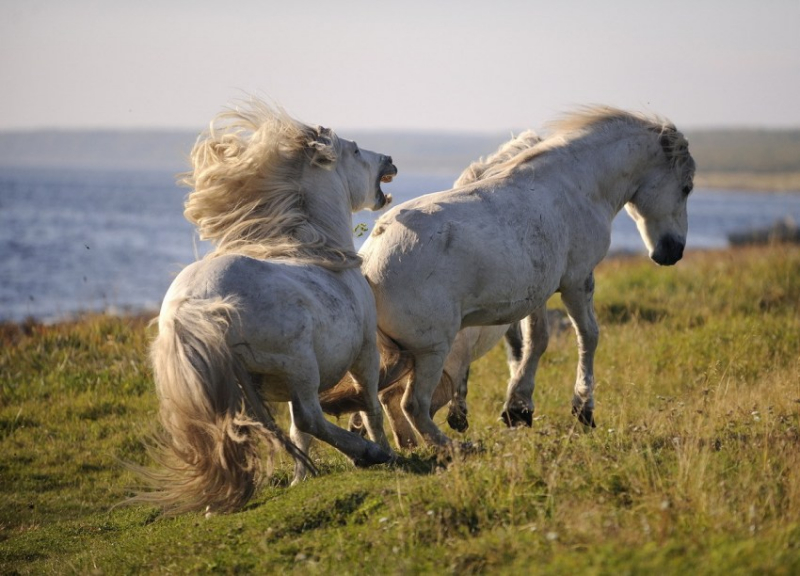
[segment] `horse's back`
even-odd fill
[[[432,323],[436,319],[458,326],[509,323],[522,317],[556,290],[566,262],[566,233],[557,216],[545,214],[553,210],[546,198],[536,201],[512,183],[499,179],[460,189],[428,195],[396,207],[379,220],[375,230],[362,249],[364,274],[376,289],[380,325],[392,332],[393,317],[407,318],[407,310],[411,309],[419,322]],[[424,299],[415,294],[414,285],[425,285]],[[395,327],[397,335],[402,327]]]
[[[252,349],[263,350],[265,359],[270,354],[276,364],[297,359],[305,353],[329,360],[325,365],[334,366],[334,372],[344,371],[355,353],[359,351],[367,334],[375,334],[375,314],[372,293],[357,269],[334,272],[312,265],[295,264],[283,261],[265,261],[238,255],[226,255],[201,260],[185,268],[172,284],[162,307],[162,315],[185,299],[211,300],[228,299],[236,305],[235,331],[230,334],[231,345],[239,340],[248,342]]]

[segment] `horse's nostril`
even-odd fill
[[[660,265],[673,265],[682,258],[685,245],[683,241],[671,234],[668,234],[660,239],[656,248],[651,258]]]

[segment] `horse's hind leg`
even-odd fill
[[[514,333],[511,337],[511,343],[512,355],[509,355],[510,369],[516,364],[516,370],[511,379],[508,386],[506,399],[500,419],[510,427],[521,425],[531,426],[534,412],[533,394],[535,386],[535,376],[540,358],[546,350],[549,340],[549,332],[548,321],[545,303],[520,323],[522,342],[521,357],[517,362],[514,347]]]
[[[323,413],[315,390],[310,393],[303,391],[293,391],[290,405],[293,419],[299,431],[317,438],[331,445],[349,457],[357,467],[363,467],[388,462],[393,459],[393,454],[372,441],[367,440],[356,434],[343,429],[326,420]]]
[[[578,418],[580,422],[591,427],[595,427],[593,414],[594,406],[594,384],[593,365],[595,352],[599,341],[599,328],[597,323],[593,305],[594,285],[594,277],[591,273],[581,285],[562,290],[561,297],[576,330],[579,352],[579,361],[572,405],[572,411]]]
[[[435,388],[439,384],[443,370],[443,363],[446,353],[436,352],[416,355],[414,364],[415,368],[405,392],[402,401],[403,410],[419,435],[423,438],[426,443],[439,446],[449,446],[451,442],[434,423],[430,415],[431,401]]]
[[[361,354],[350,368],[350,373],[355,382],[355,386],[362,396],[366,409],[361,412],[362,422],[370,439],[377,443],[387,451],[392,453],[383,426],[383,410],[378,395],[379,366],[380,362],[375,341],[367,343]]]
[[[294,420],[294,412],[290,410],[291,420],[290,437],[292,441],[298,449],[308,456],[309,452],[309,448],[313,437],[301,431],[297,426]],[[294,486],[306,479],[313,471],[309,470],[301,460],[295,458],[294,465],[294,473],[291,485]]]
[[[393,459],[391,451],[354,433],[345,430],[326,420],[319,401],[319,378],[315,358],[297,359],[296,372],[288,375],[287,382],[291,397],[290,405],[292,420],[298,431],[315,437],[335,447],[349,457],[358,467],[387,462]]]
[[[380,401],[387,416],[395,443],[398,448],[415,448],[418,444],[415,432],[402,409],[401,401],[405,390],[405,382],[398,382],[381,391],[379,395]],[[348,429],[366,438],[367,433],[361,412],[351,414],[348,425]]]
[[[416,434],[402,407],[402,401],[405,391],[405,379],[381,391],[380,396],[380,400],[389,418],[390,425],[395,442],[398,448],[405,449],[411,449],[418,446]]]

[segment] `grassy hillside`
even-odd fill
[[[163,517],[149,507],[114,508],[134,482],[118,461],[147,462],[140,440],[154,422],[156,405],[145,353],[149,336],[145,320],[96,317],[58,326],[3,326],[0,341],[0,572],[28,574],[63,573],[470,573],[474,572],[728,574],[800,573],[800,247],[776,247],[708,253],[691,253],[675,268],[659,268],[640,258],[609,260],[597,272],[597,306],[603,332],[597,359],[597,429],[587,432],[568,414],[577,357],[572,333],[555,334],[539,370],[534,428],[508,431],[497,422],[507,375],[500,347],[473,365],[470,393],[471,428],[460,438],[480,443],[484,451],[448,462],[425,449],[405,454],[397,466],[354,471],[335,450],[317,445],[312,454],[323,474],[294,488],[287,487],[291,463],[280,457],[273,477],[245,510],[232,515]]]

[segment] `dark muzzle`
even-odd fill
[[[682,258],[685,245],[685,242],[673,234],[667,234],[660,239],[656,248],[651,255],[652,260],[661,265],[674,265]]]

